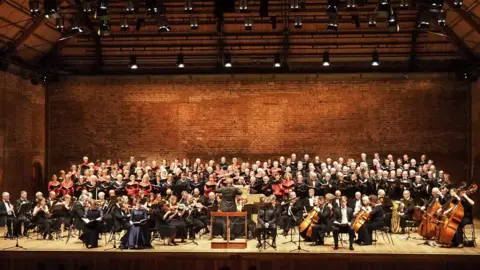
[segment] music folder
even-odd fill
[[[23,215],[30,212],[32,210],[33,206],[34,205],[30,202],[26,202],[26,203],[21,204],[19,209],[18,212],[19,215]]]

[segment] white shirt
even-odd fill
[[[345,207],[343,208],[341,208],[341,216],[342,214],[341,220],[341,224],[347,224],[348,222],[347,212],[347,208]]]
[[[313,197],[309,197],[309,202],[310,206],[313,206],[313,202],[314,198]]]
[[[354,209],[361,208],[361,199],[357,199],[359,200],[355,200],[355,205]]]
[[[12,207],[10,203],[8,201],[4,201],[5,206],[7,213],[7,215],[12,215],[11,208]]]

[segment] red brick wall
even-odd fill
[[[32,166],[35,162],[39,162],[44,168],[45,160],[45,87],[41,85],[33,86],[29,80],[9,73],[0,72],[0,192],[5,191],[11,192],[11,199],[18,199],[20,190],[27,190],[31,196],[34,189],[34,184],[32,178]]]
[[[119,158],[125,159],[132,155],[142,159],[154,159],[178,157],[198,157],[209,158],[223,155],[255,159],[261,157],[307,153],[316,154],[324,158],[328,156],[358,157],[362,151],[371,155],[375,152],[398,154],[406,152],[417,157],[424,152],[430,154],[441,167],[452,173],[453,180],[464,180],[466,158],[467,102],[470,86],[446,79],[446,75],[433,79],[427,75],[407,80],[401,75],[370,75],[374,78],[340,75],[331,76],[287,75],[219,75],[213,76],[153,77],[142,76],[122,77],[81,77],[69,78],[55,87],[50,88],[51,173],[66,168],[73,162],[78,163],[85,154],[92,159]]]

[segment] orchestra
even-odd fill
[[[53,239],[53,232],[59,231],[62,239],[64,230],[77,230],[81,239],[88,248],[97,248],[99,233],[123,233],[120,247],[134,249],[151,248],[150,238],[168,238],[168,246],[177,246],[176,238],[194,240],[200,233],[226,237],[226,223],[223,217],[210,217],[212,212],[250,211],[248,195],[260,195],[261,202],[255,206],[258,211],[254,220],[248,215],[248,234],[256,237],[260,249],[268,237],[272,238],[271,246],[276,248],[277,229],[285,238],[297,228],[300,236],[314,245],[324,245],[326,236],[333,234],[334,250],[338,250],[339,234],[348,234],[349,249],[354,250],[353,244],[372,245],[372,235],[375,230],[385,230],[391,233],[404,233],[413,222],[418,229],[418,234],[427,239],[436,239],[440,244],[455,247],[464,247],[464,226],[472,223],[474,202],[471,195],[476,189],[476,185],[455,187],[448,174],[433,165],[433,161],[422,155],[419,162],[404,155],[396,160],[389,154],[382,160],[377,152],[371,160],[363,152],[358,159],[328,158],[323,163],[318,156],[311,160],[308,154],[300,160],[294,155],[264,162],[241,162],[235,157],[230,164],[224,156],[217,165],[213,159],[203,163],[198,157],[191,165],[188,159],[157,162],[137,161],[134,156],[124,163],[120,160],[93,163],[85,156],[81,164],[72,165],[68,172],[60,171],[59,176],[53,175],[46,188],[48,195],[45,199],[40,191],[30,203],[24,190],[20,194],[20,198],[12,205],[9,192],[3,192],[0,204],[0,217],[6,224],[5,238],[26,237],[31,230],[39,230],[42,239]],[[243,221],[231,217],[230,236],[231,240],[245,235]]]

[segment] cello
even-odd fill
[[[449,202],[449,210],[447,210],[448,214],[445,215],[440,222],[439,228],[441,227],[438,237],[438,243],[444,245],[450,245],[455,234],[464,216],[464,207],[459,200],[456,205],[451,206],[454,197],[452,193],[452,198]],[[471,194],[475,192],[478,188],[477,184],[472,184],[466,191],[467,194]]]
[[[362,226],[366,223],[370,216],[370,212],[366,211],[365,209],[361,209],[358,213],[354,220],[352,224],[352,226],[355,232],[358,233],[358,232]]]
[[[298,227],[299,228],[299,232],[302,237],[306,239],[310,239],[312,235],[312,226],[318,223],[320,217],[318,214],[320,210],[318,207],[314,207],[307,215]]]

